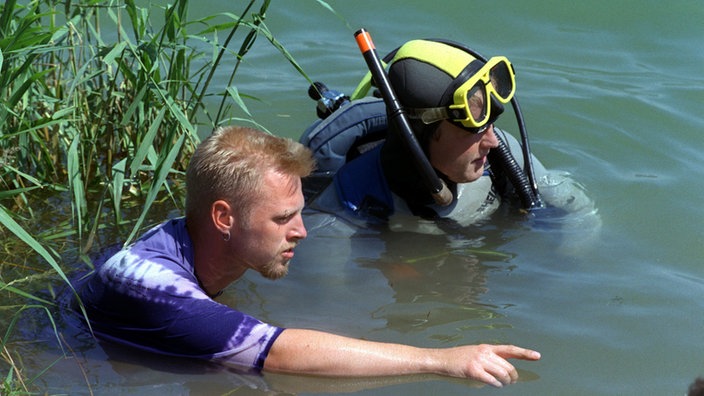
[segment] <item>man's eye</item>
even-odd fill
[[[279,224],[285,224],[291,220],[295,215],[296,214],[291,214],[289,215],[281,216],[274,218],[274,221]]]

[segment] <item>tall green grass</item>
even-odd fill
[[[243,98],[236,87],[236,73],[255,40],[261,35],[282,53],[282,62],[289,62],[307,79],[306,75],[264,24],[270,0],[232,2],[240,13],[224,12],[194,21],[188,18],[189,0],[178,0],[162,5],[126,0],[32,0],[28,1],[6,0],[0,7],[0,212],[0,307],[12,298],[22,302],[17,314],[33,303],[43,307],[53,303],[38,297],[27,279],[34,273],[49,272],[69,286],[67,275],[79,260],[90,266],[89,252],[110,242],[105,235],[116,236],[126,244],[133,240],[146,225],[151,208],[165,200],[178,209],[182,204],[183,172],[188,159],[199,141],[198,129],[208,130],[236,119],[257,124],[249,115]],[[9,327],[0,340],[0,360],[13,366]],[[0,384],[0,391],[4,394],[11,382],[26,391],[30,386],[17,377],[21,370],[11,370]],[[213,77],[224,62],[232,69],[227,86],[214,85]],[[54,222],[46,224],[47,212],[55,211]]]

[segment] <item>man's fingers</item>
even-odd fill
[[[506,359],[510,359],[537,360],[541,359],[541,354],[536,351],[511,345],[502,345],[495,349],[496,354]]]
[[[539,352],[532,350],[511,345],[504,345],[495,347],[493,358],[489,359],[485,365],[485,372],[493,379],[485,382],[494,386],[501,386],[514,383],[518,380],[518,373],[515,368],[507,359],[539,360],[541,356]]]
[[[494,361],[489,364],[484,369],[497,380],[504,384],[504,385],[513,383],[517,381],[518,377],[517,371],[514,366],[504,359],[498,356],[496,356]]]
[[[468,377],[484,382],[484,383],[498,387],[516,382],[519,376],[517,370],[507,359],[537,360],[541,358],[540,353],[536,351],[511,345],[494,345],[482,344],[471,348],[473,357],[468,368]]]

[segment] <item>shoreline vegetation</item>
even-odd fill
[[[68,275],[79,266],[92,269],[91,254],[110,244],[132,241],[149,224],[150,214],[159,206],[180,210],[183,205],[184,170],[188,159],[199,141],[198,128],[208,129],[233,122],[258,124],[249,114],[244,100],[256,98],[236,90],[237,72],[256,39],[269,41],[306,81],[310,81],[295,60],[270,32],[264,23],[270,0],[251,0],[236,4],[240,10],[224,12],[196,20],[188,20],[189,0],[138,3],[134,0],[24,1],[8,0],[0,6],[0,234],[2,257],[0,264],[0,330],[0,370],[0,391],[1,395],[41,393],[39,379],[51,366],[29,378],[13,338],[19,319],[29,311],[39,311],[53,327],[57,342],[67,357],[71,349],[62,344],[60,331],[54,320],[57,308],[50,291],[58,284],[69,288]],[[230,68],[228,86],[216,86],[212,76],[225,65]],[[331,10],[323,0],[316,1]]]

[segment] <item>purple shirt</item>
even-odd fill
[[[120,251],[96,267],[95,273],[87,280],[78,292],[86,309],[92,330],[101,338],[162,354],[224,361],[240,366],[261,369],[271,346],[283,329],[269,325],[211,299],[200,286],[194,270],[194,255],[192,243],[187,231],[185,218],[165,222],[149,231],[131,246]]]

